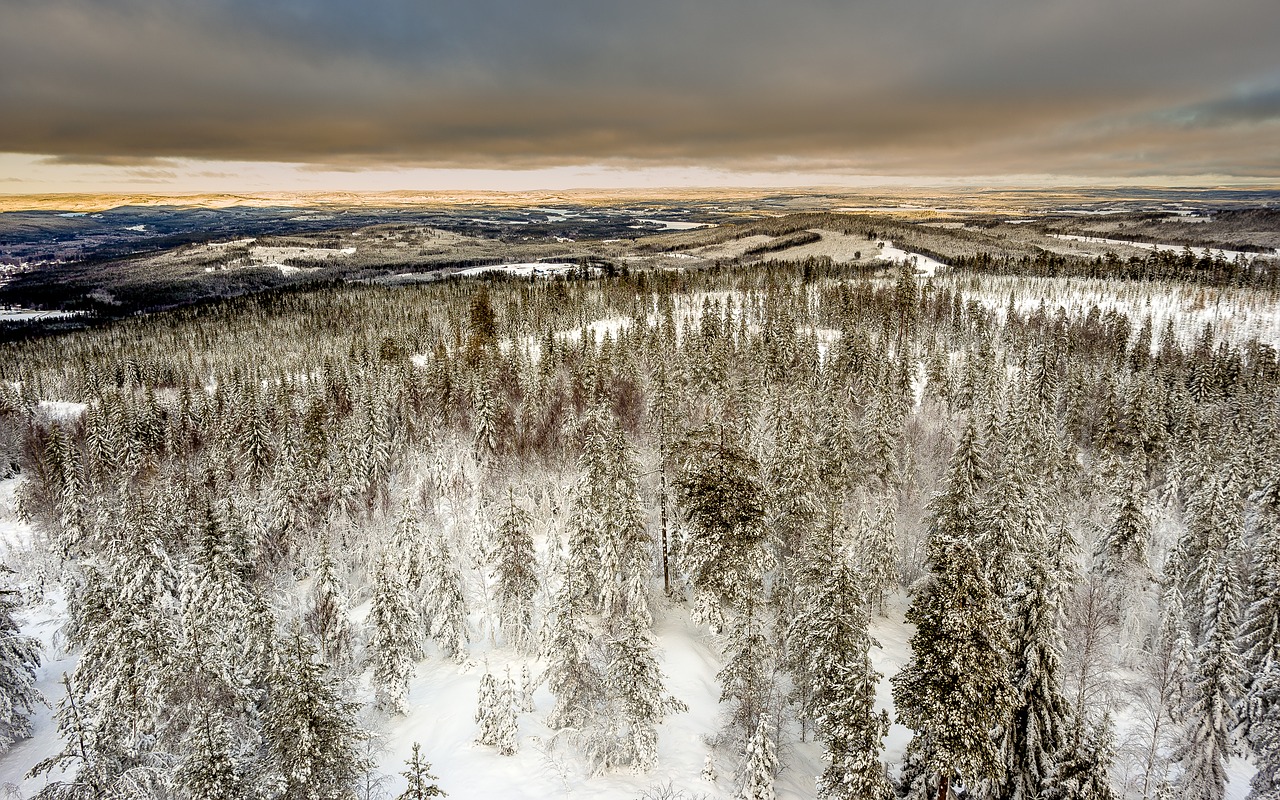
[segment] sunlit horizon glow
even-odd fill
[[[805,0],[787,4],[662,0],[626,5],[574,0],[446,0],[428,7],[413,0],[372,0],[368,4],[177,0],[24,0],[8,5],[0,35],[0,194],[107,192],[508,191],[589,189],[994,186],[1273,186],[1280,183],[1279,17],[1272,0],[1055,0],[1036,4],[997,0],[942,5],[925,0],[844,4]]]

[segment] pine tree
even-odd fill
[[[17,591],[0,588],[0,753],[6,752],[14,742],[31,735],[30,715],[41,700],[35,687],[36,673],[40,663],[40,647],[38,641],[32,637],[21,634],[13,613],[20,607]]]
[[[380,560],[375,576],[373,601],[369,621],[373,629],[368,648],[367,661],[373,672],[376,708],[391,714],[403,713],[408,684],[414,670],[413,663],[421,654],[415,641],[416,619],[398,576],[383,556]]]
[[[430,772],[431,764],[421,757],[419,742],[414,742],[411,756],[407,763],[408,769],[401,773],[406,778],[407,784],[405,791],[398,796],[396,800],[422,800],[426,798],[447,796],[449,793],[442,791],[435,782],[438,778]]]
[[[931,520],[927,556],[930,576],[915,598],[905,618],[917,626],[910,640],[912,653],[907,665],[892,679],[895,704],[901,721],[922,738],[930,773],[939,775],[938,798],[946,798],[951,781],[958,776],[968,784],[1001,778],[1000,755],[989,733],[1007,720],[1010,692],[1007,668],[1008,645],[1000,599],[987,579],[976,545],[981,533],[981,503],[979,491],[986,472],[978,452],[976,430],[971,420],[952,458],[946,490],[931,503]]]
[[[475,740],[477,744],[495,746],[499,745],[501,715],[500,708],[500,698],[496,682],[491,672],[487,668],[480,681],[475,718],[477,725],[477,735]]]

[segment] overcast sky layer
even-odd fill
[[[370,188],[485,188],[503,181],[574,185],[677,183],[867,184],[877,179],[1051,176],[1045,180],[1153,182],[1196,176],[1216,182],[1280,179],[1280,4],[1275,0],[711,0],[78,0],[0,0],[0,154],[0,192],[148,188]]]

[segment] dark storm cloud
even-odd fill
[[[1105,167],[1119,173],[1196,170],[1209,161],[1194,149],[1212,145],[1215,166],[1236,174],[1269,174],[1277,168],[1275,148],[1259,147],[1258,127],[1275,121],[1275,86],[1244,96],[1235,88],[1274,74],[1280,15],[1274,0],[973,0],[941,4],[930,0],[791,0],[649,0],[645,2],[504,0],[323,2],[292,0],[5,0],[0,26],[0,151],[37,153],[79,163],[128,163],[168,157],[300,161],[352,166],[385,163],[498,166],[627,161],[765,168],[785,158],[871,172],[987,172],[1035,166],[1034,172]],[[1211,142],[1174,118],[1226,121]],[[1144,136],[1169,163],[1155,165]]]

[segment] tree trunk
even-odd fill
[[[948,800],[950,792],[949,790],[950,778],[949,774],[944,773],[940,775],[938,789],[938,795],[937,800]]]

